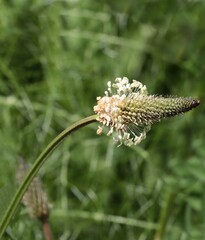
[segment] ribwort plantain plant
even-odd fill
[[[15,212],[17,207],[34,178],[49,155],[59,144],[62,141],[73,132],[93,122],[99,122],[102,126],[98,126],[97,134],[102,134],[104,127],[108,128],[108,132],[107,135],[113,135],[113,140],[121,145],[124,144],[130,146],[138,144],[145,138],[147,133],[150,129],[151,125],[162,120],[162,119],[172,117],[186,112],[198,106],[200,103],[199,99],[187,97],[166,97],[154,95],[148,95],[147,92],[146,86],[134,79],[130,84],[128,79],[126,77],[122,78],[117,78],[114,83],[108,82],[108,89],[105,93],[105,96],[97,98],[97,105],[93,107],[96,114],[81,120],[80,120],[67,128],[56,137],[45,149],[34,162],[28,173],[24,178],[4,215],[0,224],[0,238],[1,238]]]

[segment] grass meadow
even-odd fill
[[[69,136],[51,155],[38,173],[50,204],[50,215],[49,220],[54,239],[65,240],[88,240],[92,239],[107,240],[205,240],[205,109],[204,105],[205,73],[205,3],[201,0],[130,0],[126,1],[56,0],[45,1],[35,0],[0,0],[0,216],[17,186],[15,177],[20,155],[31,164],[51,140],[66,127],[78,120],[93,114],[93,107],[96,103],[96,97],[103,95],[107,87],[107,82],[123,76],[140,81],[146,85],[150,94],[199,97],[202,105],[188,113],[153,125],[145,140],[135,147],[117,146],[113,144],[112,138],[104,134],[100,136],[96,134],[98,124],[94,123]],[[25,207],[20,205],[4,237],[6,239],[45,239],[40,221],[30,218]]]

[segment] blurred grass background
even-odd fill
[[[204,239],[205,235],[205,130],[204,126],[205,50],[205,2],[198,0],[186,0],[106,1],[80,1],[0,0],[0,107],[1,111],[0,124],[0,187],[10,184],[14,186],[18,156],[22,154],[30,164],[51,140],[62,130],[75,121],[92,114],[97,96],[103,95],[107,81],[126,76],[130,79],[137,79],[146,85],[150,94],[156,94],[200,97],[201,103],[200,107],[180,117],[154,125],[145,140],[139,145],[133,148],[113,146],[112,139],[104,135],[100,137],[96,135],[97,124],[93,124],[81,130],[65,141],[50,157],[39,173],[52,206],[50,220],[54,239],[67,240],[88,239],[169,240]],[[20,207],[11,225],[14,236],[18,239],[43,239],[41,227],[38,221],[29,218],[24,208]]]

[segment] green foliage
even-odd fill
[[[205,74],[204,65],[205,59],[204,49],[205,35],[204,31],[205,5],[203,1],[185,0],[159,1],[52,1],[0,0],[0,105],[1,109],[0,128],[0,144],[1,162],[0,187],[11,185],[15,186],[15,174],[19,154],[24,155],[28,162],[32,163],[46,145],[61,131],[75,121],[94,113],[92,109],[96,102],[96,96],[103,94],[107,80],[113,80],[119,76],[126,76],[130,79],[137,79],[146,85],[150,94],[157,94],[199,97],[202,103],[199,108],[183,116],[154,125],[145,140],[138,146],[131,148],[113,146],[112,141],[108,136],[96,136],[97,123],[87,127],[72,135],[54,152],[40,171],[40,175],[52,205],[50,220],[54,239],[158,239],[202,239],[204,235],[205,213],[205,186],[204,109],[203,103],[205,83],[203,79]],[[30,219],[22,207],[17,212],[11,224],[13,236],[19,239],[43,239],[40,225],[36,220]],[[13,190],[0,189],[0,194],[9,198]]]

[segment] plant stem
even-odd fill
[[[4,215],[0,224],[0,238],[1,240],[3,234],[7,227],[19,204],[23,196],[33,179],[36,175],[46,160],[49,155],[59,144],[64,139],[73,132],[91,123],[96,121],[96,115],[92,115],[77,122],[67,128],[56,137],[44,150],[35,161],[31,167],[31,168],[28,173],[19,187],[10,204]]]
[[[52,234],[52,233],[49,222],[48,223],[48,219],[44,219],[43,221],[42,219],[42,226],[44,234],[46,240],[52,240],[53,239]]]
[[[169,190],[167,194],[166,192],[166,198],[165,205],[161,210],[159,224],[159,228],[156,232],[155,235],[154,240],[160,240],[164,239],[164,235],[167,227],[167,223],[170,215],[170,213],[172,210],[174,197],[175,197],[176,192]]]

